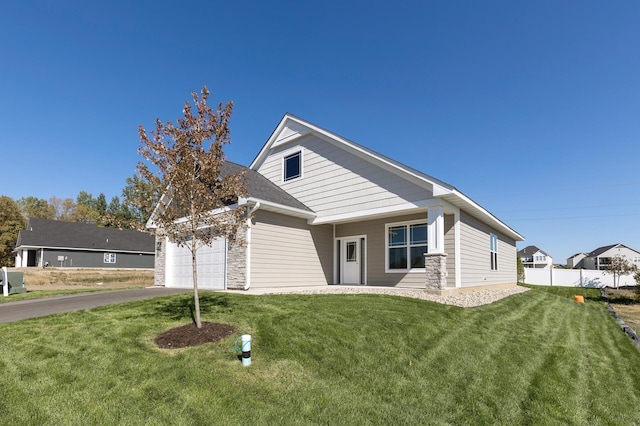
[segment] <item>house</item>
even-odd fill
[[[626,258],[630,262],[640,268],[640,252],[634,249],[628,247],[622,244],[614,244],[611,245],[600,247],[585,255],[585,256],[578,265],[573,268],[582,268],[592,270],[603,270],[608,268],[611,263],[611,259],[616,256],[621,256]]]
[[[521,258],[523,266],[526,268],[537,268],[548,269],[552,268],[553,263],[553,259],[548,254],[537,247],[532,245],[530,245],[519,251],[518,252],[518,256]]]
[[[566,265],[568,269],[579,269],[584,268],[583,263],[584,258],[588,255],[585,253],[576,253],[567,259],[567,263]]]
[[[423,288],[441,294],[483,286],[510,285],[517,282],[515,241],[522,241],[523,237],[453,186],[389,158],[293,115],[286,114],[247,169],[248,196],[237,203],[251,209],[242,246],[222,239],[198,251],[198,287],[212,289],[244,289],[260,287],[325,285],[340,284]],[[192,287],[191,261],[188,250],[165,238],[159,238],[156,247],[156,284],[171,287]],[[228,162],[224,167],[230,171],[243,167]],[[147,226],[154,227],[153,215]]]
[[[16,247],[16,267],[41,267],[45,266],[62,267],[123,268],[153,268],[155,253],[153,236],[140,231],[101,227],[91,224],[34,218],[29,218],[26,230],[19,231]]]

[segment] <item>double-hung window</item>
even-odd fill
[[[302,176],[302,151],[298,151],[291,154],[284,156],[283,161],[283,179],[285,182],[294,179],[298,178]]]
[[[408,222],[410,223],[392,224],[387,225],[387,262],[386,266],[388,271],[409,271],[413,269],[425,269],[425,263],[424,255],[427,251],[428,246],[427,239],[427,224],[424,222]]]
[[[491,270],[498,270],[498,239],[496,235],[494,234],[490,234],[490,258]]]

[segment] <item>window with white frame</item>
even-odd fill
[[[414,221],[405,223],[387,224],[386,227],[386,270],[394,272],[408,271],[416,269],[419,270],[425,268],[425,262],[424,255],[427,251],[428,247],[427,236],[427,223],[423,221]]]
[[[116,254],[114,253],[104,253],[104,263],[116,263]]]
[[[287,181],[301,177],[302,173],[302,151],[297,151],[297,152],[287,155],[283,159],[283,180]]]
[[[496,235],[494,234],[490,234],[490,258],[491,270],[498,270],[498,239]]]

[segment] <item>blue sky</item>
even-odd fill
[[[191,92],[208,85],[214,101],[233,100],[232,143],[226,150],[229,160],[248,165],[287,111],[455,186],[527,238],[517,246],[537,245],[563,264],[569,255],[619,242],[640,250],[640,2],[633,0],[609,2],[584,0],[566,1],[324,1],[320,2],[212,1],[177,2],[159,1],[9,1],[4,3],[0,21],[0,194],[18,199],[25,196],[75,198],[80,191],[119,197],[126,178],[135,174],[139,123],[151,130],[155,119],[176,120]]]

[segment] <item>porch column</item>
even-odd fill
[[[444,252],[444,208],[440,206],[429,207],[427,214],[428,218],[428,250],[425,254],[426,289],[438,291],[445,289],[447,276],[446,261],[447,256]]]
[[[428,253],[444,253],[444,208],[440,206],[429,207],[427,214],[428,218]]]

